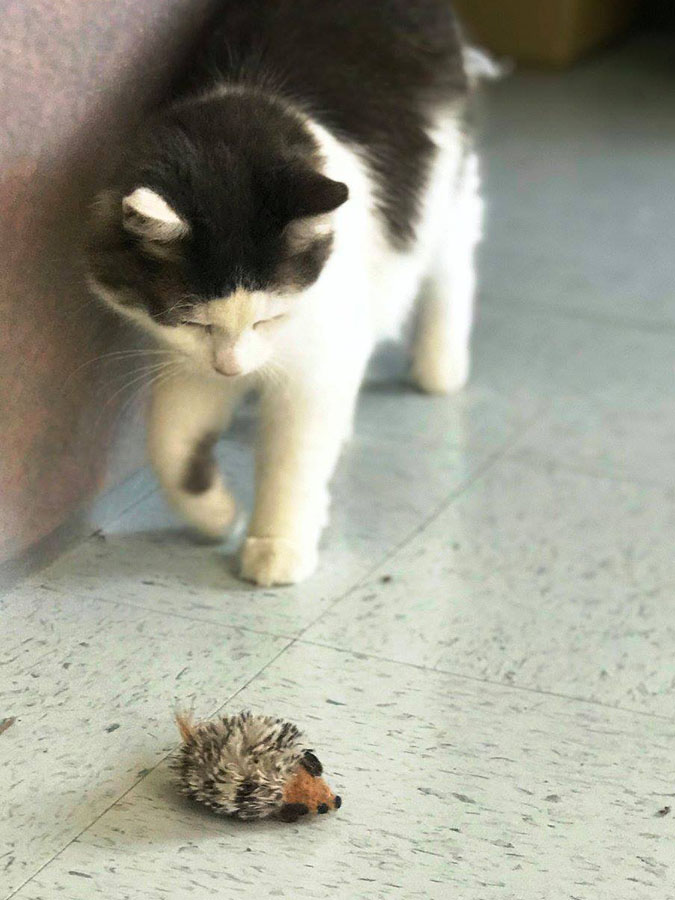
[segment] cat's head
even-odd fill
[[[87,248],[92,289],[115,309],[140,324],[201,369],[229,376],[251,372],[266,364],[284,337],[284,324],[293,318],[303,292],[317,280],[331,251],[333,236],[330,214],[348,199],[348,187],[323,175],[318,145],[301,119],[262,97],[235,92],[176,106],[149,123],[129,153],[116,186],[103,192],[96,201]]]

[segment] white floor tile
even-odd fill
[[[340,812],[290,827],[277,822],[249,826],[218,819],[182,801],[176,794],[166,764],[157,769],[19,892],[17,900],[124,898],[155,900],[207,897],[363,898],[367,900],[395,897],[439,900],[458,895],[467,900],[502,898],[611,900],[673,898],[672,820],[656,816],[671,795],[672,723],[572,701],[526,693],[298,644],[279,658],[239,699],[254,709],[269,710],[297,721],[309,731],[332,784],[344,795]]]
[[[548,460],[578,470],[649,483],[659,483],[675,488],[675,390],[669,391],[666,387],[661,398],[648,403],[626,400],[622,403],[606,402],[592,398],[572,397],[555,400],[549,412],[528,431],[509,454],[517,459],[539,464]]]
[[[140,501],[109,526],[6,597],[0,610],[0,722],[17,717],[0,735],[0,899],[20,888],[15,900],[169,900],[241,897],[512,900],[675,900],[674,845],[675,807],[675,566],[672,547],[675,514],[672,229],[672,43],[638,42],[561,74],[521,73],[492,87],[484,109],[488,234],[480,254],[480,293],[472,386],[458,398],[429,399],[404,388],[406,351],[385,348],[371,371],[378,384],[361,399],[354,440],[336,476],[333,514],[319,573],[305,585],[276,591],[258,591],[233,577],[231,558],[242,532],[218,547],[194,544],[166,508],[149,475],[132,481]],[[204,814],[178,798],[163,758],[177,742],[170,712],[176,699],[210,713],[248,683],[229,709],[246,705],[289,717],[306,728],[345,802],[340,813],[296,825],[241,826]],[[251,509],[251,416],[244,414],[221,449],[221,460],[244,511]],[[288,635],[302,638],[282,655]]]
[[[487,240],[481,253],[481,274],[485,297],[501,305],[511,300],[545,306],[552,310],[598,315],[674,327],[675,311],[670,244],[672,204],[664,201],[664,187],[675,178],[675,166],[669,138],[675,114],[671,69],[672,45],[652,42],[625,47],[613,55],[592,59],[561,77],[523,72],[500,83],[488,95],[483,112],[486,180],[488,201]]]
[[[675,717],[675,557],[665,535],[675,533],[675,505],[670,491],[555,470],[506,463],[498,464],[368,580],[304,634],[307,640],[497,681],[599,701]]]
[[[615,407],[657,404],[671,401],[675,392],[675,362],[673,356],[673,332],[646,331],[572,317],[556,317],[539,310],[528,311],[522,307],[483,306],[480,310],[474,345],[474,387],[496,389],[505,399],[514,396],[546,399],[575,397],[589,397]]]
[[[359,424],[367,422],[345,453],[335,480],[332,522],[325,539],[320,571],[310,581],[297,587],[261,591],[239,581],[232,572],[237,563],[234,555],[240,535],[221,547],[195,543],[171,515],[159,494],[133,508],[105,532],[79,546],[29,581],[32,587],[58,590],[63,594],[99,597],[196,618],[291,635],[300,631],[390,552],[455,491],[460,489],[484,461],[516,436],[527,420],[536,414],[537,402],[514,403],[487,391],[469,392],[465,398],[434,400],[400,389],[394,394],[365,394]],[[251,503],[252,450],[238,440],[224,443],[220,453],[228,477],[246,509]],[[410,453],[410,446],[422,440],[425,453]],[[397,416],[394,402],[401,402]]]
[[[156,764],[175,743],[175,729],[171,721],[174,705],[194,703],[204,713],[209,713],[241,687],[286,645],[282,639],[211,626],[106,603],[45,592],[24,591],[8,597],[2,608],[3,661],[0,684],[0,718],[12,716],[17,720],[0,737],[0,898],[20,885],[142,777],[143,772]]]

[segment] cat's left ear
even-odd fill
[[[189,226],[158,193],[148,187],[139,187],[122,199],[123,227],[130,233],[147,241],[160,243],[171,242],[185,235],[189,230]]]
[[[293,171],[287,179],[285,188],[286,198],[286,214],[289,219],[303,218],[317,216],[332,212],[346,202],[349,196],[349,190],[346,184],[332,179],[310,168]]]

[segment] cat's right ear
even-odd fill
[[[123,226],[128,232],[147,241],[162,243],[170,242],[180,238],[187,234],[189,230],[188,225],[157,192],[147,187],[139,187],[122,199]]]
[[[332,212],[347,201],[349,194],[347,185],[332,179],[308,167],[293,166],[277,174],[276,191],[281,215],[288,221],[319,216]]]

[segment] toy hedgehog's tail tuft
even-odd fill
[[[184,742],[191,740],[195,736],[194,719],[194,713],[192,709],[187,711],[177,709],[175,712],[175,718],[178,729]]]

